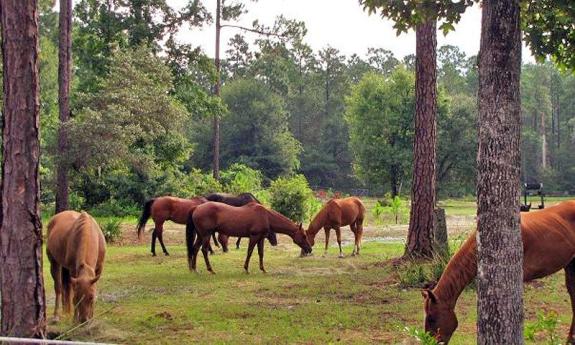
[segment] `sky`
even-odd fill
[[[271,26],[278,15],[283,14],[286,18],[304,21],[308,30],[305,41],[316,51],[329,46],[336,48],[348,56],[354,53],[364,57],[369,47],[390,49],[398,58],[415,52],[415,35],[413,31],[397,36],[393,27],[393,22],[382,18],[378,15],[368,15],[359,4],[359,0],[260,0],[254,3],[246,1],[248,12],[237,22],[241,25],[250,27],[253,20],[258,19],[260,23]],[[455,31],[450,33],[446,36],[438,32],[438,46],[449,44],[457,46],[469,56],[476,55],[479,49],[481,10],[476,6],[467,10]],[[181,31],[178,37],[181,41],[202,46],[209,57],[214,55],[214,43],[215,29],[212,25],[206,27],[201,30],[185,28]],[[222,44],[227,44],[228,40],[240,30],[225,27],[222,31]],[[172,7],[179,8],[185,4],[188,0],[167,0]],[[215,0],[205,2],[211,13],[215,12]],[[248,37],[256,34],[245,33]]]
[[[316,51],[329,46],[334,47],[347,56],[354,54],[365,56],[368,48],[382,48],[390,50],[399,58],[415,53],[415,35],[413,31],[397,36],[393,27],[393,22],[376,15],[368,15],[359,4],[359,0],[259,0],[255,2],[243,0],[247,7],[248,13],[243,15],[235,24],[250,27],[255,18],[262,24],[271,26],[276,17],[283,14],[286,18],[304,21],[309,31],[304,41]],[[476,5],[466,10],[454,31],[445,36],[438,31],[438,47],[447,44],[459,47],[467,56],[476,55],[479,49],[481,12],[480,7]],[[212,58],[214,54],[215,29],[213,24],[200,29],[196,28],[192,30],[184,25],[178,35],[180,41],[202,47],[205,53]],[[225,27],[222,31],[222,52],[226,52],[228,40],[241,30]],[[167,0],[168,4],[177,9],[181,8],[190,0]],[[523,62],[535,62],[525,45],[523,51]],[[215,0],[204,0],[203,2],[211,13],[215,12]],[[256,34],[244,33],[248,39],[254,39]],[[74,4],[79,0],[73,0]]]

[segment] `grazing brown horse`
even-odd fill
[[[191,208],[207,201],[204,197],[198,197],[190,199],[185,199],[169,196],[165,196],[152,199],[145,202],[143,212],[139,220],[137,230],[139,239],[148,219],[152,216],[155,226],[152,234],[151,251],[152,255],[156,257],[155,247],[157,237],[165,255],[169,255],[163,241],[163,225],[165,221],[170,220],[178,224],[186,224],[188,213]]]
[[[567,289],[570,295],[573,317],[567,343],[575,344],[574,332],[575,328],[575,201],[567,201],[540,211],[521,214],[521,231],[524,251],[523,268],[524,281],[529,281],[550,275],[562,269],[565,271]],[[458,298],[464,289],[477,275],[477,251],[476,234],[474,231],[460,249],[449,262],[434,290],[423,290],[425,315],[425,330],[431,333],[439,341],[447,344],[458,325],[454,309]]]
[[[260,269],[265,272],[263,264],[264,246],[264,240],[270,231],[281,233],[290,236],[302,249],[307,254],[311,253],[311,249],[302,226],[294,223],[286,217],[257,203],[250,203],[241,207],[237,207],[215,202],[207,202],[196,207],[195,210],[191,210],[186,228],[186,239],[189,269],[196,272],[196,263],[198,251],[202,246],[202,251],[208,271],[214,274],[208,258],[208,248],[211,233],[218,232],[228,236],[249,237],[248,251],[244,266],[245,271],[248,272],[249,263],[254,247],[258,244],[258,250]]]
[[[54,313],[54,321],[59,321],[59,315],[60,301],[63,296],[63,307],[66,313],[71,312],[71,299],[73,294],[73,302],[75,306],[74,317],[75,321],[82,323],[93,317],[94,302],[96,297],[96,284],[102,273],[106,247],[104,237],[100,228],[94,219],[85,212],[80,213],[73,211],[64,211],[54,216],[50,221],[48,227],[47,255],[51,265],[51,274],[53,278],[56,297]]]
[[[222,193],[213,193],[205,196],[208,201],[220,202],[232,206],[237,206],[235,207],[243,206],[251,202],[255,202],[261,204],[259,200],[251,193],[242,193],[236,196],[230,194]],[[228,236],[227,236],[219,232],[218,237],[218,241],[221,245],[224,252],[228,252]],[[272,246],[277,246],[277,237],[274,231],[270,231],[267,237],[268,240]],[[238,237],[236,243],[236,249],[239,249],[240,242],[242,237]]]
[[[315,237],[322,227],[325,232],[325,249],[324,256],[327,252],[329,243],[329,234],[331,229],[335,230],[340,253],[338,257],[343,257],[341,245],[341,231],[339,227],[349,225],[351,230],[354,234],[355,240],[354,248],[352,254],[353,255],[359,254],[363,232],[363,223],[365,212],[365,208],[361,200],[355,197],[350,197],[342,199],[332,199],[327,202],[313,219],[306,232],[310,241],[312,248],[315,243]]]

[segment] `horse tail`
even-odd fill
[[[194,249],[193,249],[196,237],[196,232],[195,225],[193,221],[193,211],[191,211],[188,216],[186,224],[186,244],[187,250],[188,264],[191,271],[191,264],[194,253]]]
[[[148,219],[150,218],[151,214],[151,208],[155,200],[156,199],[150,199],[144,203],[143,211],[141,216],[139,219],[137,227],[138,238],[142,237],[141,236],[141,233],[144,231],[145,225]]]

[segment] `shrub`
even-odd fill
[[[118,218],[112,218],[98,222],[101,224],[101,229],[103,233],[107,243],[114,243],[117,239],[121,237],[121,226],[122,220]]]
[[[557,328],[559,323],[558,314],[554,311],[547,312],[549,313],[539,312],[537,314],[537,321],[532,323],[528,323],[525,327],[525,338],[531,341],[536,341],[536,333],[543,332],[544,336],[546,339],[545,344],[552,345],[557,345],[562,344],[560,337],[557,333]]]
[[[245,165],[239,163],[235,163],[226,170],[221,173],[221,182],[226,192],[234,194],[238,194],[246,192],[250,192],[254,193],[262,189],[262,173]]]
[[[430,333],[426,332],[414,327],[405,327],[405,332],[411,337],[415,338],[418,342],[419,343],[423,345],[440,345],[437,341]]]
[[[189,198],[216,192],[223,190],[221,184],[209,173],[202,173],[199,169],[194,169],[186,176],[187,195],[182,197]]]
[[[269,190],[271,198],[270,199],[271,207],[294,221],[301,222],[310,214],[311,199],[314,199],[313,193],[309,186],[307,181],[303,175],[297,175],[293,177],[280,177],[271,183]]]
[[[404,288],[424,288],[428,282],[437,282],[441,276],[449,260],[449,258],[442,257],[438,255],[433,258],[430,262],[409,261],[397,268],[400,286]]]
[[[96,217],[114,217],[139,216],[141,212],[141,205],[137,205],[132,202],[128,200],[122,200],[110,199],[97,205],[90,209],[89,213]]]

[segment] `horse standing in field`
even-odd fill
[[[237,207],[215,202],[207,202],[196,207],[190,211],[186,229],[186,240],[189,269],[196,272],[197,251],[201,248],[208,271],[214,273],[208,258],[208,247],[210,240],[210,235],[217,231],[228,236],[249,237],[248,251],[244,266],[246,273],[248,273],[249,262],[254,248],[257,243],[259,259],[260,271],[265,272],[263,264],[264,246],[264,240],[270,231],[281,233],[290,236],[297,245],[301,247],[303,252],[308,254],[312,251],[302,226],[294,223],[286,217],[257,203],[250,203],[241,207]]]
[[[220,193],[213,193],[205,196],[208,201],[218,202],[237,207],[243,206],[251,202],[254,202],[258,204],[261,204],[257,198],[251,193],[242,193],[236,196],[228,194]],[[219,232],[218,236],[218,240],[221,245],[224,252],[228,252],[228,236],[227,236]],[[273,246],[277,246],[277,237],[274,231],[270,231],[267,237],[269,242]],[[242,236],[237,238],[236,245],[236,249],[239,249],[240,244]]]
[[[139,220],[137,228],[138,238],[140,238],[141,234],[144,230],[147,221],[151,216],[155,226],[152,233],[151,250],[152,255],[156,257],[155,247],[157,238],[165,255],[169,255],[163,241],[163,225],[165,221],[170,220],[178,224],[186,224],[188,214],[190,209],[208,201],[202,197],[198,197],[190,199],[185,199],[169,196],[165,196],[152,199],[145,202],[143,212]]]
[[[51,274],[53,278],[56,298],[54,313],[54,322],[59,320],[60,302],[63,298],[63,308],[66,313],[71,312],[71,300],[73,295],[73,302],[75,307],[74,316],[75,321],[82,323],[93,317],[94,304],[96,296],[96,284],[102,273],[106,247],[103,233],[94,219],[85,212],[80,213],[73,211],[64,211],[54,216],[50,221],[48,227],[47,256],[50,262]]]
[[[306,232],[310,241],[310,245],[313,247],[315,243],[315,237],[322,227],[325,232],[325,250],[324,255],[326,255],[328,250],[330,229],[335,229],[337,240],[339,247],[339,257],[343,257],[341,242],[341,231],[340,227],[349,225],[351,230],[354,234],[355,242],[352,255],[359,255],[361,245],[361,241],[363,233],[363,222],[365,214],[365,208],[361,200],[355,196],[342,199],[332,199],[327,202],[313,219]]]
[[[530,213],[521,213],[521,232],[524,252],[523,265],[523,272],[524,282],[548,276],[564,268],[565,274],[566,286],[570,296],[573,316],[567,342],[569,344],[575,344],[574,332],[575,328],[575,201],[567,201],[541,211]],[[426,289],[422,291],[425,301],[424,305],[425,315],[425,330],[433,335],[439,341],[447,344],[458,325],[457,319],[454,310],[458,298],[464,289],[477,275],[477,253],[476,232],[473,232],[456,254],[451,259],[433,290]]]

